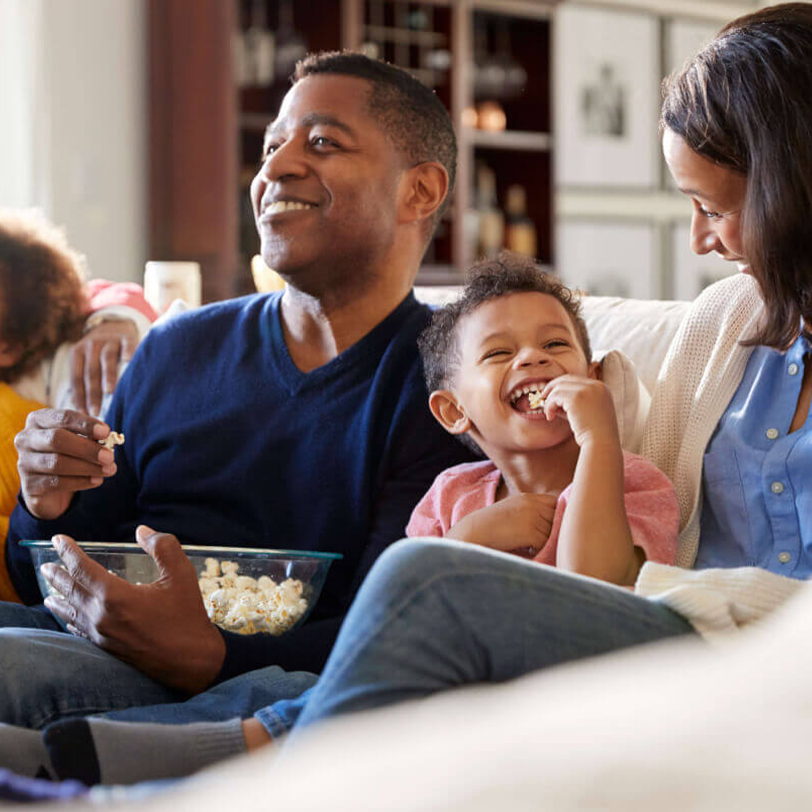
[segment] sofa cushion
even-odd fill
[[[678,327],[690,306],[690,302],[676,301],[640,300],[611,297],[585,296],[582,301],[584,318],[587,325],[595,357],[599,357],[609,350],[616,349],[621,351],[632,360],[639,376],[649,392],[653,392],[662,363]]]
[[[650,394],[638,376],[635,366],[627,356],[618,350],[611,350],[606,353],[593,353],[594,358],[601,361],[603,381],[612,395],[618,424],[620,438],[623,448],[634,453],[638,453],[650,404]]]

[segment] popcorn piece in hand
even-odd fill
[[[104,440],[99,440],[99,443],[111,451],[116,446],[124,444],[125,440],[124,434],[113,431],[112,430]]]
[[[528,396],[529,405],[531,409],[538,409],[543,408],[546,402],[545,398],[542,397],[541,392],[537,391],[531,391]]]

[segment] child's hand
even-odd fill
[[[557,504],[557,497],[553,495],[524,493],[510,496],[489,506],[473,512],[462,519],[446,533],[446,537],[464,541],[502,551],[508,552],[521,550],[523,555],[536,555],[546,543],[549,537]]]
[[[613,401],[610,392],[602,381],[568,374],[553,379],[545,387],[542,394],[545,400],[544,412],[549,420],[561,417],[569,421],[576,443],[582,448],[588,443],[605,444],[620,444],[619,434]]]

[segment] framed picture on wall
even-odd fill
[[[556,230],[557,259],[555,270],[569,286],[593,295],[617,296],[627,298],[647,299],[660,297],[660,254],[656,228],[652,224],[628,221],[559,220]]]
[[[660,26],[655,16],[643,13],[564,5],[557,8],[554,44],[556,181],[559,186],[592,187],[597,186],[651,188],[659,185],[659,168],[657,128],[660,70]]]
[[[713,252],[703,255],[697,255],[690,249],[690,222],[674,224],[671,230],[671,242],[673,293],[675,299],[692,301],[706,287],[722,278],[738,272],[736,264],[724,260]]]

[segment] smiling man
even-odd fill
[[[441,430],[428,411],[416,341],[430,314],[411,292],[419,264],[454,181],[456,146],[449,116],[433,92],[399,69],[352,54],[321,54],[299,64],[292,85],[266,135],[262,165],[250,189],[264,260],[288,282],[285,292],[218,303],[179,317],[152,332],[131,363],[111,408],[109,425],[128,437],[112,464],[100,461],[98,422],[74,412],[37,411],[17,441],[23,492],[11,525],[8,562],[18,593],[31,605],[40,601],[34,574],[18,539],[61,535],[58,544],[65,566],[48,575],[66,600],[47,605],[75,634],[62,633],[54,617],[40,608],[0,604],[0,720],[35,729],[61,716],[67,706],[73,715],[168,703],[203,694],[184,705],[167,705],[168,721],[233,718],[308,687],[322,667],[357,588],[378,554],[402,535],[411,510],[440,470],[469,458],[463,447]],[[282,637],[245,637],[220,631],[205,616],[194,572],[177,544],[183,543],[341,552],[308,623]],[[164,573],[156,585],[130,585],[87,560],[70,538],[131,542],[135,534]],[[130,713],[129,718],[161,718],[160,708]],[[290,679],[281,669],[310,672]]]

